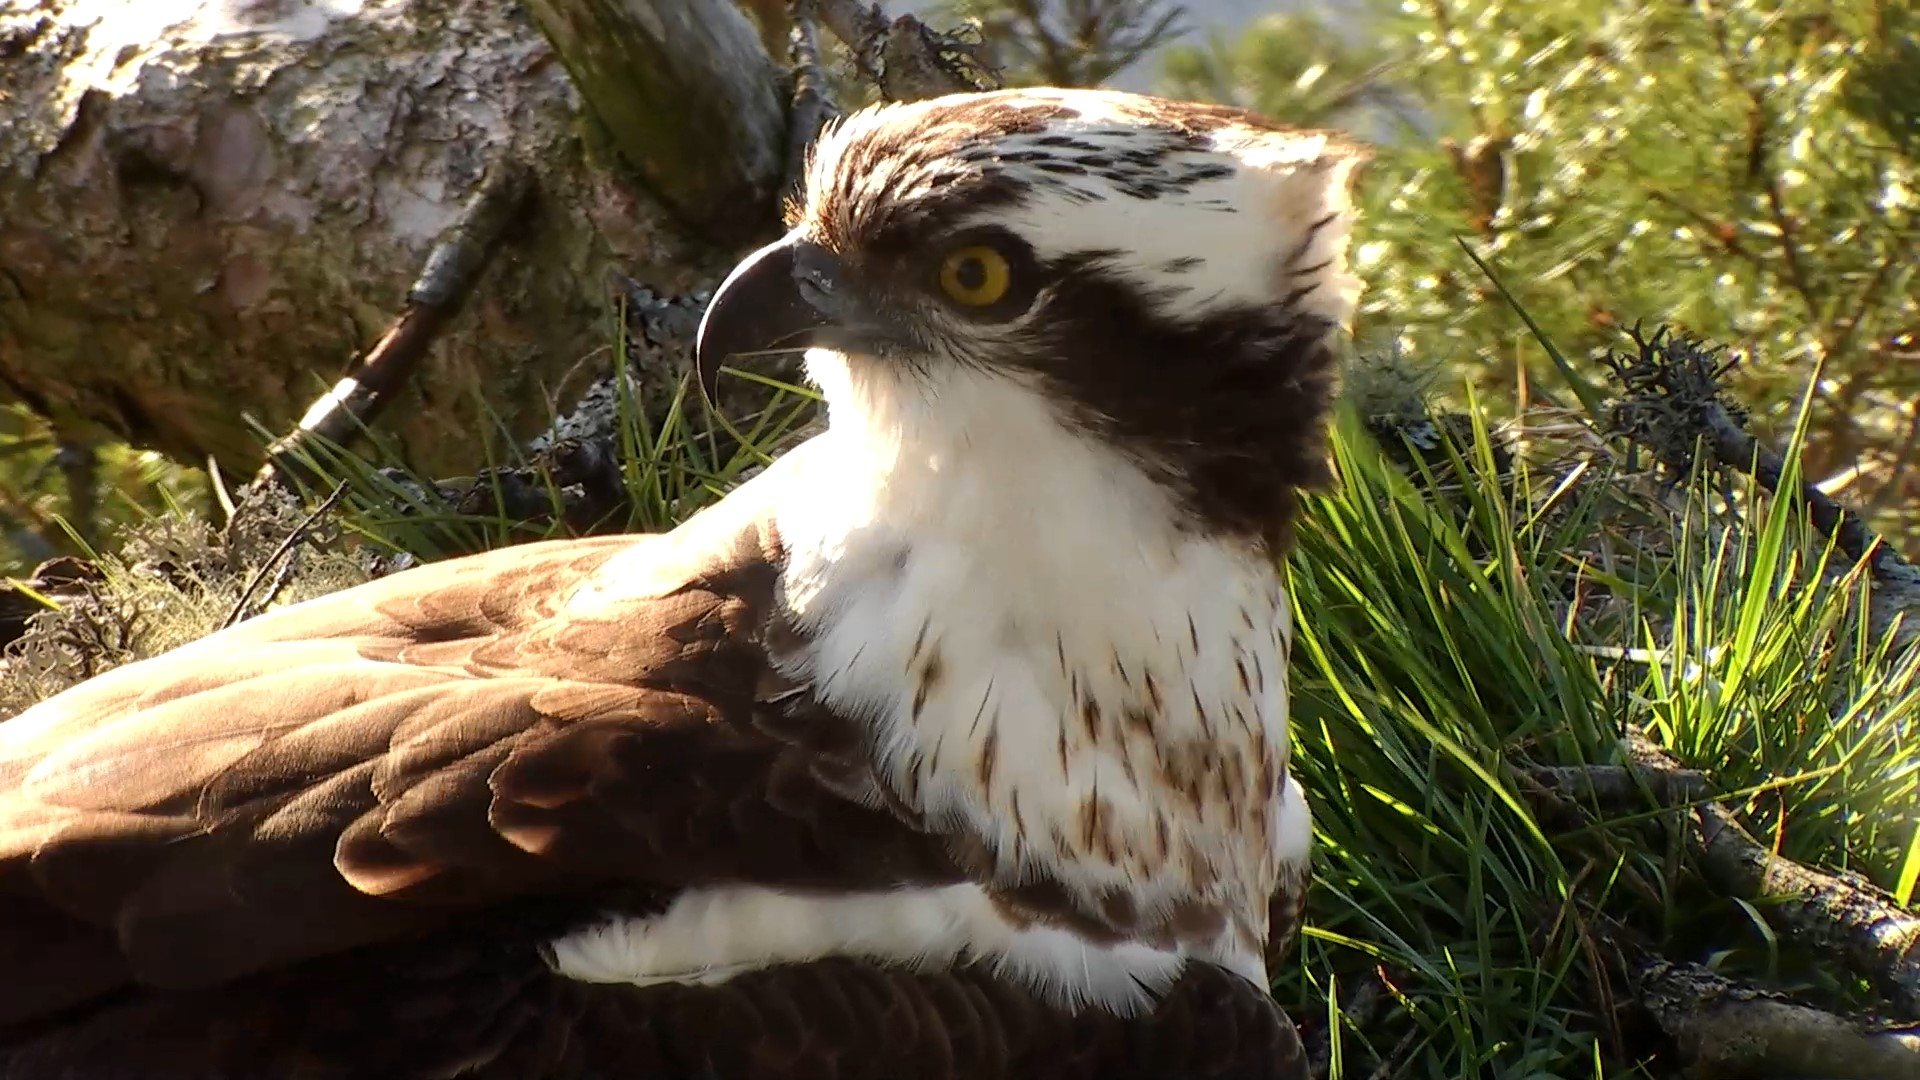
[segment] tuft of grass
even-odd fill
[[[502,420],[479,432],[476,454],[483,464],[474,476],[430,478],[407,466],[396,447],[376,429],[360,429],[368,449],[348,448],[319,439],[294,460],[308,475],[301,484],[309,494],[345,484],[343,523],[358,540],[386,551],[426,559],[442,558],[511,544],[586,533],[666,531],[724,495],[798,441],[817,418],[819,395],[808,387],[750,372],[727,370],[750,388],[725,398],[745,402],[744,411],[732,416],[710,411],[689,376],[669,382],[641,378],[621,361],[614,361],[604,383],[612,388],[596,447],[612,455],[620,496],[610,515],[587,522],[570,520],[567,510],[575,495],[557,478],[552,464],[514,438]],[[629,355],[624,318],[616,318],[615,358]],[[481,399],[480,415],[493,415]]]
[[[1565,917],[1577,875],[1501,770],[1511,747],[1553,760],[1604,760],[1614,738],[1591,665],[1560,632],[1548,588],[1567,572],[1557,557],[1578,514],[1561,523],[1526,520],[1519,501],[1496,501],[1476,485],[1460,487],[1469,514],[1452,516],[1394,471],[1350,416],[1343,416],[1333,443],[1338,488],[1308,501],[1288,579],[1297,614],[1293,675],[1294,769],[1311,796],[1316,826],[1316,884],[1297,974],[1279,991],[1302,1008],[1344,986],[1376,981],[1387,991],[1391,1015],[1343,1029],[1364,1052],[1345,1055],[1364,1063],[1388,1059],[1421,1064],[1402,1075],[1481,1076],[1491,1066],[1554,1072],[1589,1050],[1594,1035],[1579,1003],[1586,961]]]
[[[1787,948],[1752,905],[1712,895],[1648,808],[1572,830],[1537,811],[1510,770],[1528,766],[1620,763],[1619,735],[1638,727],[1713,778],[1718,797],[1786,855],[1820,867],[1856,872],[1891,890],[1911,872],[1920,792],[1911,739],[1920,717],[1920,655],[1895,656],[1867,633],[1867,581],[1812,526],[1802,508],[1701,472],[1674,490],[1601,464],[1567,487],[1571,465],[1521,454],[1501,473],[1483,420],[1448,452],[1451,475],[1472,477],[1438,497],[1429,483],[1442,471],[1397,472],[1349,414],[1335,432],[1336,489],[1309,499],[1288,575],[1297,612],[1293,678],[1295,769],[1313,799],[1317,880],[1297,969],[1281,973],[1277,993],[1303,1017],[1324,1011],[1338,987],[1378,986],[1380,1003],[1339,1027],[1345,1074],[1365,1076],[1381,1061],[1398,1077],[1671,1076],[1677,1065],[1633,1018],[1619,962],[1592,928],[1600,916],[1637,928],[1668,954],[1820,996],[1834,1009],[1869,1003],[1832,957]],[[1668,526],[1649,544],[1648,522]]]

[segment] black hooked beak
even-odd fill
[[[710,404],[716,402],[720,367],[735,355],[808,347],[822,342],[822,334],[836,322],[807,299],[808,295],[825,298],[832,290],[830,267],[821,264],[832,257],[812,245],[788,237],[761,248],[742,261],[718,287],[703,316],[696,339],[695,366],[700,387]],[[811,287],[803,292],[800,277],[805,274]]]

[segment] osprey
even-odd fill
[[[827,429],[670,534],[540,542],[429,565],[270,613],[82,684],[0,725],[0,1076],[14,1077],[1236,1077],[1305,1075],[1297,1035],[1266,993],[1271,962],[1296,931],[1307,874],[1309,812],[1287,770],[1288,605],[1281,570],[1299,489],[1321,481],[1334,340],[1359,294],[1346,265],[1355,146],[1235,110],[1103,91],[1042,89],[961,95],[858,112],[821,136],[787,236],[746,258],[715,293],[697,343],[703,384],[729,356],[800,347],[828,408]]]

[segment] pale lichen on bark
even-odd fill
[[[130,439],[192,462],[215,456],[230,475],[256,467],[265,438],[286,431],[398,312],[427,252],[493,161],[515,155],[535,172],[537,194],[517,235],[382,426],[423,467],[453,466],[469,457],[487,405],[521,437],[543,428],[563,376],[604,346],[614,269],[673,290],[710,278],[734,253],[694,238],[639,186],[596,159],[577,119],[581,100],[547,42],[519,5],[477,0],[270,0],[244,5],[205,0],[42,0],[0,11],[0,88],[10,123],[0,124],[0,389],[48,414],[76,438]],[[776,184],[781,146],[778,132],[762,153]]]

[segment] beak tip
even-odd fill
[[[709,405],[717,404],[719,376],[724,357],[715,354],[709,335],[709,322],[719,293],[717,289],[702,317],[696,334],[693,355],[693,365],[697,383],[703,397]]]
[[[740,261],[716,289],[701,319],[695,340],[694,367],[699,388],[710,406],[717,402],[721,367],[734,356],[763,350],[820,324],[820,314],[802,299],[795,284],[795,244],[791,235],[759,249]]]

